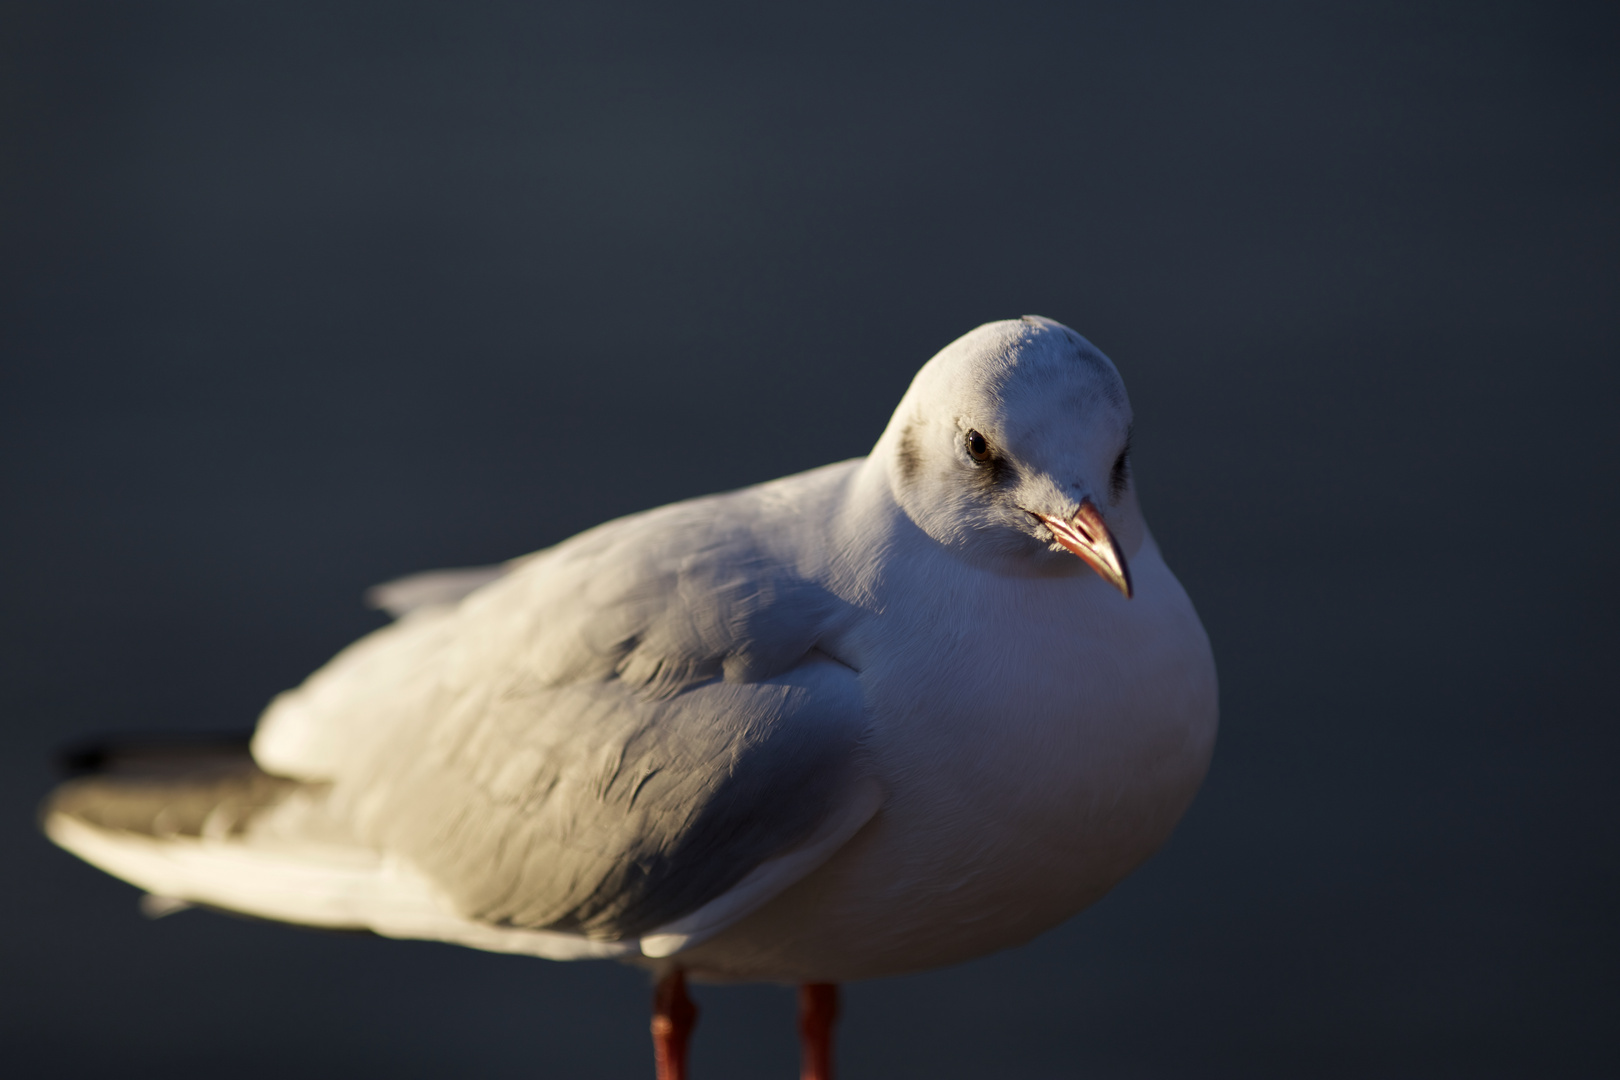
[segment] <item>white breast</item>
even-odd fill
[[[878,664],[862,670],[872,716],[871,762],[889,797],[874,821],[826,866],[716,939],[681,956],[693,970],[738,979],[833,981],[889,975],[951,963],[1024,942],[1094,902],[1163,844],[1195,793],[1208,765],[1216,728],[1216,675],[1207,639],[1186,595],[1149,540],[1134,558],[1138,595],[1129,602],[1094,576],[1012,580],[956,570],[949,579],[925,584],[895,573],[888,607],[867,626],[879,636],[901,621],[921,628],[899,649],[888,635]],[[905,597],[926,597],[927,612],[896,610]],[[988,634],[983,627],[1029,626],[1029,633]],[[844,647],[860,653],[859,630]]]

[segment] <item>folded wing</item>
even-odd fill
[[[348,913],[343,918],[389,933],[447,938],[489,948],[488,935],[552,935],[592,956],[622,951],[646,936],[648,953],[666,954],[708,936],[756,907],[826,859],[876,811],[880,795],[860,764],[866,719],[858,673],[819,648],[838,602],[799,573],[775,540],[814,525],[818,491],[751,490],[622,519],[514,564],[456,606],[428,603],[354,645],[267,711],[252,745],[258,767],[294,787],[277,805],[319,804],[302,819],[402,879],[469,931],[408,933],[408,919]],[[110,832],[81,806],[58,810],[65,825]],[[278,836],[297,832],[297,812],[279,810]],[[796,482],[825,488],[837,478],[823,469]]]

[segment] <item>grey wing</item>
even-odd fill
[[[510,571],[511,564],[503,563],[498,565],[445,569],[422,572],[395,579],[369,588],[364,595],[366,605],[397,618],[423,607],[459,602],[475,590],[504,576]]]
[[[422,611],[360,643],[268,712],[254,754],[269,769],[332,782],[334,799],[368,843],[406,859],[442,887],[460,914],[491,925],[567,932],[598,940],[631,939],[693,916],[745,884],[762,901],[793,878],[791,854],[845,838],[876,809],[858,759],[866,718],[858,674],[815,647],[836,605],[759,543],[758,507],[735,506],[745,492],[618,521],[530,559],[454,611]]]
[[[820,659],[773,680],[745,685],[715,681],[671,697],[632,702],[589,686],[488,701],[462,737],[367,776],[363,795],[372,805],[362,830],[385,850],[403,854],[444,888],[462,915],[501,925],[572,932],[604,941],[638,937],[689,914],[730,890],[766,860],[804,845],[857,781],[854,757],[863,726],[859,695],[846,668]]]

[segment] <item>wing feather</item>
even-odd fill
[[[863,790],[858,751],[867,721],[858,674],[817,648],[841,609],[830,593],[798,574],[777,541],[809,530],[844,474],[836,468],[805,475],[790,497],[757,489],[681,504],[614,522],[523,560],[454,607],[425,606],[353,646],[268,710],[254,743],[255,758],[271,772],[332,784],[332,801],[366,842],[419,868],[469,918],[495,926],[573,933],[602,942],[629,939],[671,924],[717,900],[767,862],[823,839],[823,826]],[[794,879],[791,860],[748,891],[754,907]]]

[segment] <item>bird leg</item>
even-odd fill
[[[799,1029],[801,1040],[801,1080],[831,1080],[833,1074],[832,1033],[838,1010],[838,987],[836,983],[806,983],[801,985],[799,993]]]
[[[675,969],[658,982],[655,994],[651,1032],[653,1037],[657,1080],[687,1080],[687,1053],[690,1037],[698,1016],[698,1009],[687,994],[683,970]]]

